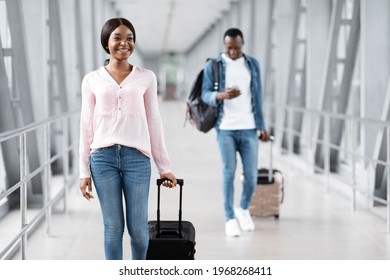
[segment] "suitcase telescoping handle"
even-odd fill
[[[268,175],[268,181],[271,182],[273,177],[273,150],[274,136],[271,135],[269,138],[270,144],[270,165]]]
[[[273,150],[274,136],[272,135],[269,136],[270,148],[270,162],[268,172],[268,182],[272,182],[273,174]],[[261,139],[260,136],[259,139]]]
[[[182,179],[176,179],[177,183],[180,187],[179,196],[179,214],[178,218],[179,218],[178,224],[178,228],[179,236],[182,236],[182,189],[184,184],[184,180]],[[161,186],[166,179],[157,179],[158,192],[157,197],[157,235],[160,236],[160,228],[161,230],[160,223],[160,192]]]

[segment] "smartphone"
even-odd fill
[[[240,90],[238,86],[235,85],[229,88],[233,89],[231,90],[238,92],[240,94],[241,94]]]

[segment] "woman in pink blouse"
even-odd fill
[[[82,82],[82,105],[81,109],[79,161],[80,171],[80,188],[83,195],[87,200],[92,199],[92,179],[94,183],[101,207],[104,225],[104,246],[106,259],[123,259],[123,234],[126,220],[127,228],[131,239],[132,259],[145,259],[148,245],[149,236],[147,224],[148,220],[148,200],[151,170],[150,158],[153,158],[161,178],[166,178],[164,185],[168,187],[176,187],[176,179],[170,168],[170,163],[165,144],[162,123],[158,107],[157,96],[157,83],[155,74],[151,71],[129,64],[127,60],[135,49],[136,32],[133,26],[128,20],[121,18],[114,18],[109,20],[103,25],[101,33],[101,43],[104,49],[110,56],[108,64],[86,75]],[[125,208],[122,203],[124,196]]]

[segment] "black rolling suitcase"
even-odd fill
[[[149,245],[146,260],[193,260],[195,253],[195,229],[192,223],[188,221],[182,221],[182,196],[183,180],[177,178],[177,183],[180,187],[179,212],[179,219],[175,221],[160,221],[160,187],[164,180],[158,178],[157,183],[158,188],[157,203],[157,221],[148,221],[149,233]]]

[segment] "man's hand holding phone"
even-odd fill
[[[238,87],[232,86],[234,87],[228,87],[225,91],[218,94],[217,99],[220,100],[229,99],[233,99],[239,96],[241,93]]]

